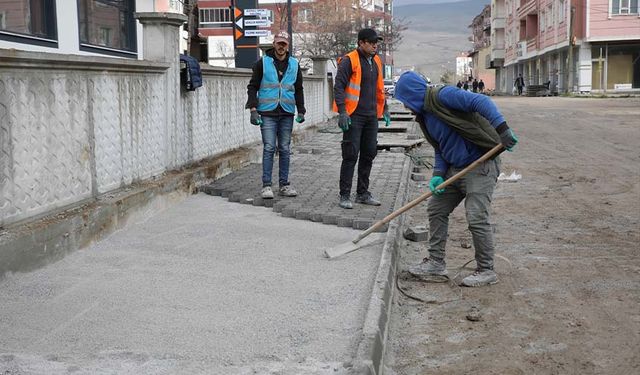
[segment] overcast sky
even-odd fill
[[[400,6],[412,4],[425,4],[444,3],[449,3],[462,1],[464,0],[394,0],[393,3],[394,6]]]

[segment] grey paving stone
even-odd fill
[[[264,203],[265,200],[262,197],[258,196],[257,196],[253,198],[252,204],[255,206],[262,206],[266,205]]]
[[[354,221],[353,217],[349,217],[341,216],[337,218],[337,226],[342,227],[352,227],[353,225],[353,221]]]
[[[264,207],[268,207],[270,208],[275,206],[273,205],[277,202],[273,199],[263,199],[263,203]]]
[[[361,219],[357,219],[353,220],[353,228],[356,229],[361,230],[365,230],[372,226],[374,222],[373,220]]]
[[[415,226],[404,229],[406,230],[403,233],[404,238],[414,242],[418,242],[427,241],[429,232],[426,226]]]
[[[240,202],[244,194],[241,192],[234,192],[229,195],[229,201],[232,202]]]
[[[310,220],[314,222],[322,222],[325,214],[321,212],[311,212],[310,215]]]
[[[338,220],[339,215],[335,214],[324,214],[322,222],[325,224],[336,225]]]
[[[310,211],[305,209],[299,209],[295,214],[295,218],[301,220],[309,220],[310,218]]]
[[[300,206],[298,205],[287,205],[282,211],[282,216],[286,217],[290,217],[294,218],[296,217],[296,213],[300,208]]]
[[[278,202],[272,205],[273,209],[274,212],[281,213],[288,204],[286,201],[278,201]]]

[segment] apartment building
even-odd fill
[[[494,90],[496,73],[489,63],[491,56],[491,5],[487,4],[483,9],[481,13],[475,17],[469,26],[472,30],[473,50],[469,55],[472,60],[471,66],[472,70],[471,74],[473,78],[484,82],[485,86],[485,90]]]
[[[515,78],[521,73],[527,84],[548,84],[552,92],[577,92],[581,93],[613,91],[620,92],[640,89],[640,19],[638,11],[638,0],[492,0],[492,24],[496,26],[492,31],[493,44],[490,61],[498,70],[498,86],[500,91],[510,92]],[[504,50],[501,45],[503,16],[504,14]]]

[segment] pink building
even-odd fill
[[[473,46],[473,50],[469,55],[472,59],[472,77],[478,80],[482,80],[485,86],[485,90],[491,91],[495,90],[495,83],[496,71],[487,63],[491,50],[491,5],[486,5],[480,14],[475,17],[469,27],[472,31]]]
[[[491,64],[498,68],[497,81],[498,90],[510,92],[516,77],[521,73],[528,85],[548,84],[553,92],[588,92],[640,90],[640,20],[637,0],[492,0],[492,25],[504,26],[504,30],[497,27],[492,27],[492,45]]]

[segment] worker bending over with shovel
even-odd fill
[[[462,280],[462,285],[473,287],[494,284],[498,281],[494,268],[494,242],[490,219],[490,213],[492,197],[499,173],[500,161],[497,156],[482,163],[444,189],[435,189],[440,184],[478,159],[490,149],[501,143],[510,152],[518,141],[493,102],[487,96],[464,91],[451,86],[439,88],[428,87],[424,78],[413,72],[405,72],[398,81],[395,90],[395,97],[414,113],[427,140],[435,148],[435,163],[429,187],[433,194],[428,204],[429,228],[429,257],[408,269],[409,273],[425,281],[442,282],[448,279],[445,257],[445,248],[448,232],[449,215],[464,198],[468,227],[472,235],[475,251],[476,271]]]

